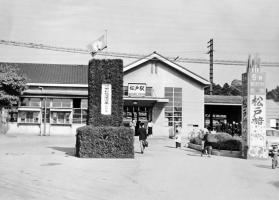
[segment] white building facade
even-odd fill
[[[128,126],[132,119],[146,124],[151,119],[154,124],[154,136],[163,136],[167,137],[173,134],[174,126],[179,125],[185,134],[193,129],[193,125],[203,128],[204,124],[204,88],[210,84],[207,80],[155,52],[148,56],[129,65],[124,68],[123,97],[124,101],[123,116],[124,125]],[[16,109],[12,109],[10,116],[9,129],[8,133],[19,134],[56,135],[61,134],[75,134],[77,127],[86,125],[87,111],[87,96],[88,92],[87,77],[87,66],[70,66],[34,64],[22,64],[18,63],[17,65],[20,69],[29,79],[29,89],[24,92],[21,98],[21,102]],[[145,86],[145,90],[144,94],[138,95],[131,95],[130,84],[134,86]]]

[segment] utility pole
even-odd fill
[[[209,45],[207,48],[209,48],[208,55],[209,53],[210,59],[210,74],[209,72],[210,78],[210,84],[211,82],[210,87],[210,95],[214,94],[213,93],[213,39],[210,39],[210,41],[208,41]]]

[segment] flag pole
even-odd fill
[[[106,50],[105,59],[107,54],[108,51],[107,50],[107,45],[108,47],[107,42],[107,32],[108,32],[106,28],[105,30],[105,45],[106,43],[105,50],[106,48],[105,52]]]

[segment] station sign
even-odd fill
[[[128,86],[128,96],[135,97],[144,97],[146,94],[146,83],[129,83]]]

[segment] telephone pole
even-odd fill
[[[209,45],[207,48],[209,48],[208,55],[209,53],[210,59],[210,74],[209,72],[210,78],[210,84],[211,82],[210,87],[210,95],[214,94],[213,93],[213,39],[211,39],[208,41]]]

